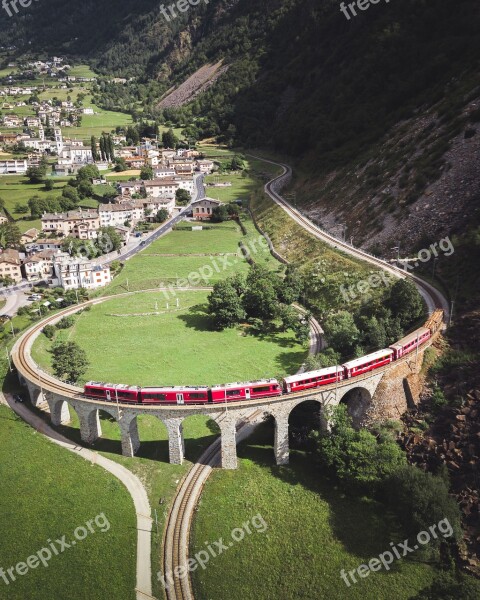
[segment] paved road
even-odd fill
[[[13,294],[6,296],[6,303],[3,309],[0,310],[2,314],[12,317],[17,314],[19,308],[25,306],[29,303],[27,299],[28,295],[28,289],[27,292],[18,291]]]
[[[130,471],[116,462],[110,460],[95,452],[76,445],[53,429],[37,415],[31,412],[25,404],[15,402],[11,396],[7,394],[5,398],[10,408],[26,422],[58,445],[72,452],[88,461],[101,467],[108,471],[120,480],[127,489],[131,496],[134,503],[137,520],[137,552],[136,575],[136,600],[144,600],[152,598],[151,573],[151,533],[152,527],[151,510],[146,490],[140,480]]]

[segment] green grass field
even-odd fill
[[[97,530],[71,548],[52,558],[47,569],[40,565],[8,585],[0,580],[0,597],[10,600],[42,600],[67,598],[70,590],[75,590],[76,600],[103,600],[114,597],[135,600],[136,526],[134,506],[128,493],[121,483],[99,467],[90,464],[48,441],[16,417],[9,408],[0,405],[0,464],[1,480],[0,509],[2,516],[2,534],[0,538],[0,565],[4,570],[16,565],[47,546],[47,540],[56,540],[65,535],[68,541],[74,540],[73,531],[103,512],[110,524],[110,529],[104,533]]]
[[[27,206],[30,198],[36,195],[42,197],[57,197],[61,195],[61,190],[65,186],[67,179],[63,178],[54,178],[55,188],[51,191],[46,191],[44,184],[30,184],[24,176],[12,175],[0,177],[0,197],[5,200],[5,207],[16,220],[22,232],[34,227],[41,230],[41,221],[32,219],[29,214],[20,213],[16,209],[17,204],[23,206]]]
[[[106,290],[106,294],[115,294],[123,292],[150,289],[165,285],[176,285],[178,281],[189,277],[193,286],[213,285],[217,281],[238,273],[247,274],[248,264],[241,254],[239,243],[254,244],[252,255],[255,260],[276,269],[279,265],[270,255],[268,249],[257,244],[260,238],[252,223],[245,213],[241,218],[247,229],[247,235],[243,235],[239,225],[232,221],[225,222],[221,224],[208,224],[209,229],[197,231],[178,229],[159,239],[127,262],[123,270]],[[227,263],[215,255],[220,253],[237,253],[238,257],[230,256]],[[202,274],[202,280],[190,276],[198,273]],[[181,227],[192,226],[196,223],[182,223]],[[176,256],[161,256],[169,253]]]
[[[205,570],[199,568],[192,573],[195,597],[213,600],[270,600],[274,598],[287,600],[328,598],[338,600],[407,600],[433,580],[434,568],[415,560],[397,561],[389,572],[383,571],[375,572],[348,588],[340,577],[340,569],[351,570],[388,550],[391,542],[403,541],[402,532],[380,504],[370,500],[346,495],[325,479],[306,455],[292,453],[291,464],[285,467],[275,466],[273,458],[273,427],[263,424],[253,436],[239,447],[240,467],[238,471],[216,470],[206,484],[194,522],[190,556],[205,549],[205,545],[221,538],[229,548],[209,562]],[[231,532],[249,521],[251,534],[246,533],[243,541],[233,542]],[[256,529],[250,520],[260,514],[267,526],[266,532],[261,533],[262,521],[258,520]]]
[[[177,296],[179,303],[178,309],[174,299],[169,299],[169,310],[165,309],[167,300],[161,293],[147,293],[121,298],[113,298],[78,316],[74,328],[59,333],[60,339],[73,339],[86,351],[91,365],[83,379],[147,386],[162,385],[210,385],[223,382],[249,380],[295,373],[306,357],[307,351],[296,342],[291,332],[254,335],[245,326],[218,332],[213,329],[211,320],[206,311],[207,292],[180,292]],[[34,344],[33,358],[46,368],[50,367],[50,341],[42,334]],[[157,311],[160,315],[142,316]]]

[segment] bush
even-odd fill
[[[54,336],[57,329],[55,325],[46,325],[43,329],[42,331],[45,336],[49,339],[53,339]]]
[[[74,316],[67,316],[63,318],[56,325],[57,329],[67,329],[73,326],[75,322],[75,320]]]

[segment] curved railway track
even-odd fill
[[[216,440],[204,453],[198,462],[192,468],[179,486],[168,517],[163,539],[162,562],[163,574],[166,584],[165,588],[168,600],[194,600],[190,578],[187,571],[190,527],[194,510],[204,485],[214,467],[218,464],[220,456],[220,440]],[[391,273],[400,278],[408,277],[412,279],[424,298],[430,311],[440,307],[448,315],[448,302],[438,290],[414,275],[407,273],[340,240],[323,231],[302,215],[279,195],[278,190],[289,181],[292,171],[288,165],[267,161],[282,168],[283,173],[266,184],[265,189],[266,193],[301,226],[317,238],[361,260],[366,261]],[[33,339],[46,324],[51,323],[74,311],[70,308],[60,312],[36,325],[19,340],[12,351],[12,357],[18,369],[31,375],[33,381],[39,380],[48,385],[49,390],[73,398],[82,396],[82,389],[58,381],[45,373],[40,378],[29,352]],[[252,412],[237,430],[237,441],[247,436],[262,413],[254,407],[255,401],[240,403],[244,406],[251,406]],[[320,350],[322,330],[318,322],[312,320],[312,334],[317,340],[311,344]],[[171,576],[183,566],[187,576],[181,577]],[[109,300],[105,298],[88,302],[75,309]],[[305,393],[297,393],[290,396],[302,397]],[[254,157],[261,160],[266,160],[259,157]],[[118,296],[129,295],[125,293]],[[361,376],[358,381],[365,378]]]

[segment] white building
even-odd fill
[[[148,181],[144,181],[144,185],[147,196],[157,197],[164,196],[168,196],[175,195],[176,191],[180,186],[179,182],[173,179],[165,178],[161,179],[157,179]]]
[[[144,219],[145,214],[142,202],[141,201],[122,204],[114,204],[110,203],[106,205],[100,205],[99,208],[100,226],[103,227],[114,226],[112,227],[123,226],[126,221],[133,225]]]
[[[72,258],[68,253],[59,253],[53,257],[53,270],[52,285],[58,287],[62,287],[66,290],[83,288],[92,290],[106,286],[112,280],[111,276],[110,267],[105,265],[95,265],[84,259],[78,258]]]
[[[25,174],[28,168],[28,164],[27,160],[0,160],[0,174]]]

